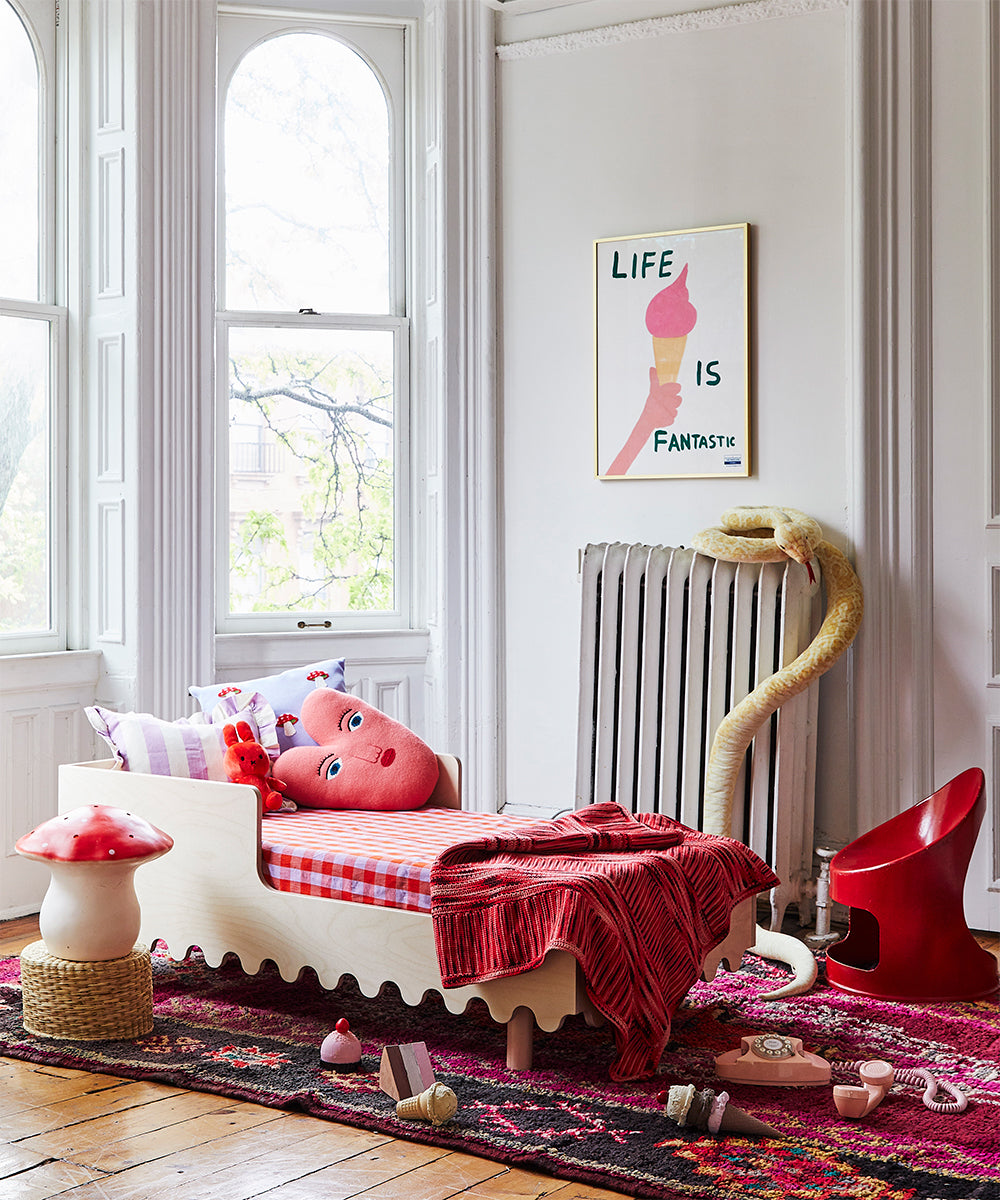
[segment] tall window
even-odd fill
[[[61,558],[63,539],[56,515],[64,510],[59,448],[63,433],[61,352],[64,344],[65,312],[54,305],[54,103],[52,86],[54,5],[36,0],[0,0],[0,164],[0,378],[0,647],[4,652],[54,649],[62,645]]]
[[[219,385],[220,389],[220,514],[220,628],[232,631],[317,625],[398,625],[407,618],[407,468],[406,445],[408,338],[404,269],[404,182],[403,29],[228,15],[220,17]]]

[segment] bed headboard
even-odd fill
[[[462,809],[461,785],[461,764],[459,759],[453,755],[437,754],[439,770],[438,781],[427,802],[427,807]],[[112,770],[119,769],[114,760],[108,759],[74,765],[98,769]]]
[[[438,754],[439,776],[438,781],[427,803],[427,807],[436,807],[458,809],[462,808],[461,785],[461,763],[455,756]]]

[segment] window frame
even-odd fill
[[[65,218],[65,194],[61,186],[57,148],[61,98],[56,39],[57,7],[55,0],[6,0],[20,18],[34,52],[38,70],[39,102],[39,169],[38,222],[39,250],[37,300],[0,297],[0,315],[46,322],[49,327],[48,566],[49,620],[48,629],[18,632],[0,632],[0,654],[51,653],[68,648],[68,453],[69,419],[68,384],[68,313],[64,302],[66,287],[59,261]]]
[[[414,611],[413,546],[415,501],[410,430],[412,302],[409,239],[413,189],[410,166],[413,108],[408,61],[411,39],[409,18],[352,18],[319,10],[282,12],[225,4],[219,6],[216,123],[216,351],[215,635],[259,635],[325,628],[331,631],[413,629]],[[394,466],[393,577],[395,605],[388,610],[345,612],[295,610],[272,613],[233,613],[229,611],[229,333],[233,328],[384,330],[393,334],[394,385],[393,422]],[[390,132],[389,313],[306,313],[226,308],[225,113],[230,81],[248,53],[274,38],[295,33],[319,34],[340,42],[361,56],[374,72],[386,97]]]

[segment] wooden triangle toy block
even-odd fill
[[[381,1090],[397,1101],[417,1095],[433,1085],[435,1078],[425,1042],[384,1046],[380,1066],[379,1083]]]

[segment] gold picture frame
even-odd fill
[[[602,480],[728,477],[746,478],[750,473],[749,223],[739,223],[668,232],[597,239],[594,244],[595,473]]]

